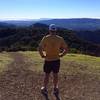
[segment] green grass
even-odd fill
[[[38,72],[38,71],[42,71],[43,61],[43,60],[40,56],[38,52],[24,51],[26,52],[18,52],[21,53],[25,56],[27,57],[27,58],[26,62],[30,62],[31,64],[31,70],[34,70]]]
[[[75,54],[68,54],[62,58],[61,59],[61,73],[72,74],[70,75],[75,74],[88,74],[86,73],[91,74],[95,74],[100,75],[100,57],[88,56],[89,55]],[[34,52],[29,51],[25,52],[19,52],[25,55],[28,59],[28,61],[29,61],[33,64],[35,65],[31,67],[34,69],[32,70],[38,71],[42,71],[43,61],[43,60],[40,56],[38,52]]]
[[[87,55],[77,54],[67,54],[64,58],[63,56],[63,61],[62,59],[63,63],[66,63],[67,62],[68,67],[71,67],[69,68],[70,70],[72,66],[74,72],[78,72],[76,71],[80,72],[87,73],[85,72],[90,73],[100,74],[100,57],[96,57]]]
[[[0,53],[0,72],[1,72],[7,69],[7,65],[11,63],[13,59],[11,57],[9,54],[10,53],[4,52],[2,53]]]

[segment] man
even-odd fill
[[[65,42],[63,38],[57,35],[56,34],[57,29],[55,25],[56,24],[51,24],[49,27],[49,34],[45,36],[44,36],[39,45],[39,52],[41,56],[41,57],[45,59],[44,68],[45,75],[43,87],[42,86],[41,91],[43,94],[47,94],[48,93],[47,88],[47,87],[49,80],[50,73],[53,72],[53,78],[54,90],[54,94],[58,94],[59,93],[58,84],[58,74],[60,66],[60,57],[62,57],[68,52],[68,48],[66,43]]]

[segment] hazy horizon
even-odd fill
[[[7,19],[0,19],[0,21],[28,21],[35,20],[33,21],[37,20],[35,21],[40,20],[44,20],[57,19],[100,19],[100,18],[41,18],[35,19],[31,19],[25,18],[27,19],[23,18],[13,19],[14,18],[10,19],[9,18]]]

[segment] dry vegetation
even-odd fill
[[[14,53],[9,53],[10,57],[12,57],[14,61],[12,62],[5,68],[9,69],[4,71],[0,74],[0,100],[44,100],[41,94],[40,93],[40,88],[42,84],[43,80],[43,75],[42,71],[43,59],[41,59],[37,52],[18,52]],[[61,59],[61,70],[59,78],[59,82],[60,94],[61,100],[99,100],[100,98],[100,58],[96,58],[96,57],[82,55],[68,54],[68,55]],[[55,100],[55,98],[52,93],[52,75],[51,78],[48,88],[49,86],[49,94],[50,100]],[[2,68],[1,65],[0,68]],[[2,55],[0,54],[1,55],[0,58]]]

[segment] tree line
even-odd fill
[[[0,28],[0,51],[25,51],[30,50],[32,51],[37,50],[38,45],[40,41],[43,37],[44,36],[48,34],[48,26],[44,24],[37,23],[35,24],[34,24],[28,27],[8,27]],[[57,33],[59,35],[63,37],[68,45],[70,49],[70,52],[77,53],[91,54],[90,55],[100,56],[100,46],[95,44],[93,44],[89,42],[82,40],[76,36],[75,32],[71,30],[69,30],[62,28],[58,28]]]

